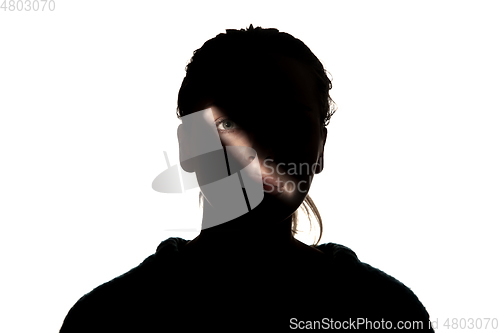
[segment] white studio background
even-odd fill
[[[310,193],[323,217],[325,230],[321,242],[336,242],[352,248],[362,260],[400,279],[417,294],[442,332],[446,318],[499,318],[498,224],[500,220],[499,100],[500,54],[498,42],[500,4],[495,1],[323,1],[185,2],[181,5],[163,1],[55,1],[56,9],[35,12],[0,10],[0,57],[1,233],[0,332],[57,332],[68,310],[84,293],[140,264],[163,239],[174,236],[192,239],[201,222],[196,189],[182,195],[161,194],[151,188],[152,180],[167,167],[162,151],[168,151],[171,165],[178,164],[176,100],[185,67],[194,50],[226,28],[243,28],[249,25],[277,28],[303,40],[321,60],[334,79],[331,94],[339,108],[330,123],[323,173],[317,176]],[[321,290],[310,289],[313,296],[321,298]]]

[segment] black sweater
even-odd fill
[[[236,257],[233,263],[199,262],[185,255],[183,248],[188,241],[180,238],[169,238],[159,245],[156,252],[132,270],[96,288],[84,296],[69,310],[59,333],[94,332],[202,332],[211,330],[237,332],[277,332],[304,329],[380,330],[384,328],[397,332],[399,325],[407,325],[402,331],[429,331],[429,316],[424,307],[412,291],[399,281],[379,270],[359,261],[355,253],[344,246],[332,243],[323,244],[315,247],[327,255],[320,259],[296,257],[278,262],[252,263],[244,266]]]

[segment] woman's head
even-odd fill
[[[264,178],[265,199],[256,212],[269,212],[272,204],[273,214],[284,219],[293,214],[304,200],[309,204],[321,224],[321,219],[314,204],[307,195],[314,173],[320,173],[323,167],[323,149],[326,138],[326,126],[335,110],[335,105],[329,95],[331,83],[321,63],[304,43],[288,34],[272,29],[252,28],[245,30],[229,30],[208,41],[196,51],[186,69],[186,74],[178,96],[178,118],[211,106],[222,145],[252,147],[257,153]]]
[[[218,105],[227,106],[234,104],[239,108],[249,108],[260,103],[267,102],[278,105],[286,104],[286,100],[280,100],[275,92],[288,93],[277,84],[283,78],[274,75],[276,71],[276,64],[280,62],[282,58],[293,59],[303,65],[312,77],[313,89],[317,98],[320,113],[319,118],[320,122],[326,126],[335,111],[335,104],[328,94],[332,84],[321,62],[303,42],[284,32],[274,29],[253,28],[251,24],[248,29],[233,30],[229,29],[204,43],[202,47],[194,52],[193,56],[186,68],[186,74],[179,92],[177,113],[178,117],[200,110],[198,105],[206,101],[212,101]],[[276,80],[264,81],[263,77]],[[251,92],[260,94],[251,96]],[[270,108],[274,105],[263,105]]]

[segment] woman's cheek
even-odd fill
[[[226,133],[221,133],[219,134],[221,141],[224,146],[244,146],[249,147],[251,146],[247,136],[243,133],[240,131],[234,131],[236,132]]]

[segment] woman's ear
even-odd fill
[[[183,124],[179,124],[177,131],[177,135],[179,144],[179,156],[180,164],[183,170],[190,173],[194,172],[194,166],[189,162],[193,160],[188,159],[188,156],[191,156],[190,151],[190,142],[186,132],[185,126]]]
[[[324,167],[324,165],[323,154],[321,154],[318,159],[315,165],[314,173],[317,174],[321,173]]]
[[[321,149],[318,160],[315,165],[315,169],[314,170],[315,174],[317,174],[321,173],[324,167],[324,147],[326,142],[327,134],[327,129],[328,128],[324,127],[322,129],[322,144],[320,149]]]
[[[327,133],[328,133],[327,129],[324,125],[322,128],[323,131],[322,136],[322,142],[323,140],[322,148],[324,152],[324,148],[326,141],[327,137]]]

